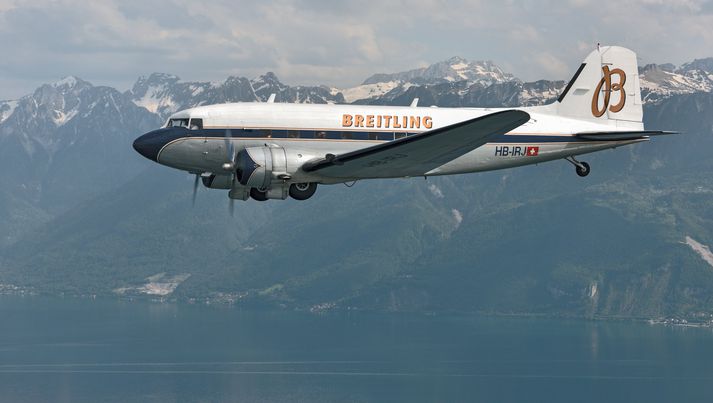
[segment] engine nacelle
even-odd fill
[[[231,176],[227,175],[218,175],[212,174],[210,175],[201,177],[202,182],[205,187],[213,189],[229,189],[229,196],[231,199],[246,200],[249,198],[249,193],[250,189],[237,183],[233,183]]]
[[[232,178],[228,175],[218,175],[212,174],[208,176],[202,176],[201,180],[203,184],[206,188],[217,189],[230,189],[232,184]]]
[[[238,152],[236,160],[236,172],[239,183],[250,188],[255,188],[262,191],[270,189],[273,179],[286,179],[291,176],[287,173],[287,163],[284,148],[277,146],[266,146],[260,147],[249,147]]]

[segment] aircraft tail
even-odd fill
[[[637,58],[634,52],[626,48],[615,46],[602,46],[588,55],[571,80],[567,85],[553,106],[559,116],[587,120],[591,120],[624,128],[634,129],[638,128],[643,129],[643,115]]]

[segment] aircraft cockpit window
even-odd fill
[[[171,127],[188,127],[189,119],[171,119],[168,126]]]
[[[195,119],[195,118],[190,120],[190,124],[189,128],[192,130],[201,130],[203,127],[203,123],[202,119]]]

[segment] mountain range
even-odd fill
[[[138,79],[131,89],[123,92],[70,77],[42,86],[22,99],[0,102],[0,286],[0,291],[76,295],[149,296],[300,309],[363,309],[428,312],[449,311],[615,317],[706,316],[713,312],[713,255],[707,245],[713,245],[713,161],[708,155],[713,146],[713,59],[697,60],[678,67],[668,64],[642,66],[640,73],[647,127],[686,133],[586,157],[594,172],[584,180],[576,176],[570,164],[563,161],[503,171],[439,178],[359,182],[355,187],[322,186],[309,202],[238,203],[234,218],[228,214],[226,193],[201,189],[196,208],[191,208],[192,177],[146,161],[131,149],[133,138],[160,125],[173,111],[218,102],[264,101],[274,92],[278,102],[342,103],[407,105],[419,97],[419,105],[507,107],[537,105],[555,100],[567,81],[523,82],[491,62],[472,62],[456,57],[429,66],[400,73],[372,75],[357,87],[342,89],[319,86],[288,86],[270,72],[257,78],[229,77],[224,82],[186,82],[171,74],[156,73]]]

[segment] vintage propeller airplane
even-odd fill
[[[133,144],[135,150],[150,160],[196,175],[193,196],[194,203],[199,180],[208,188],[227,189],[232,204],[233,200],[308,199],[315,193],[318,184],[347,183],[364,179],[447,175],[494,170],[565,159],[574,165],[579,176],[588,176],[590,165],[575,158],[579,155],[649,140],[649,136],[672,133],[645,130],[642,122],[643,114],[636,54],[630,50],[614,46],[598,47],[584,61],[556,101],[544,106],[502,109],[417,107],[417,99],[408,107],[274,103],[274,95],[264,103],[232,103],[196,107],[173,114],[162,128],[142,135]]]

